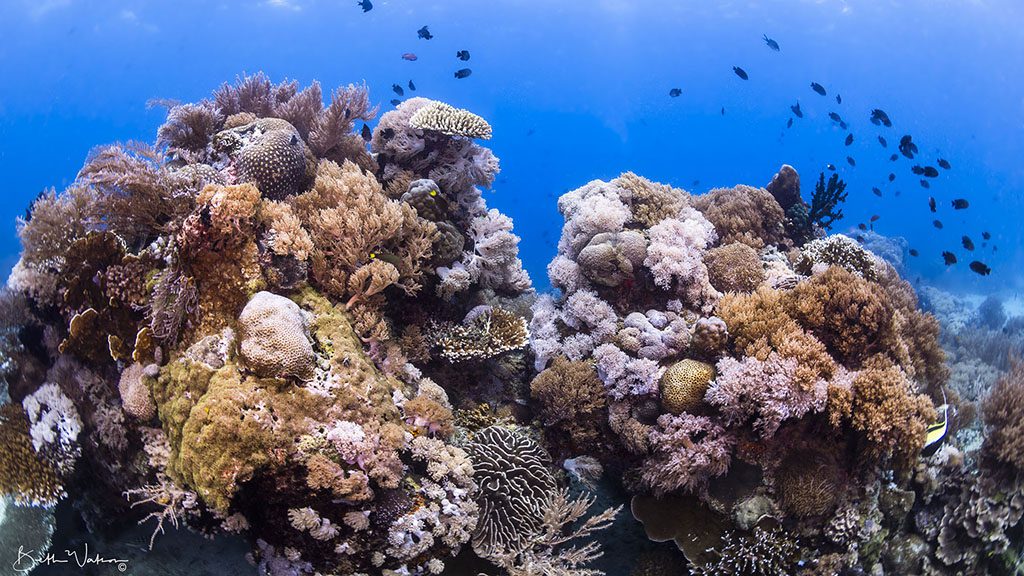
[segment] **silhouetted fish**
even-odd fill
[[[876,214],[877,215],[872,215],[870,218],[870,222],[873,222],[871,223],[878,221],[880,218],[880,216]]]
[[[795,116],[799,118],[803,118],[803,114],[798,101],[796,104],[790,107]]]
[[[930,178],[934,178],[938,176],[938,171],[935,167],[929,166],[925,166],[922,173],[926,177]]]
[[[913,249],[913,248],[909,250],[909,255],[913,257],[917,257],[919,256],[919,252],[915,249]]]
[[[416,54],[414,53],[403,53],[402,55],[402,59],[409,61],[416,61],[418,58]]]
[[[962,244],[965,249],[969,251],[972,251],[976,248],[973,242],[968,236],[964,235],[962,238]]]
[[[836,96],[836,100],[837,104],[841,104],[842,103],[842,99],[840,95],[838,93]]]
[[[969,264],[970,269],[976,273],[982,276],[988,276],[991,272],[991,268],[985,264],[979,261],[975,260]]]
[[[793,119],[791,116],[788,120],[787,124],[787,128],[791,128],[793,124]]]
[[[774,40],[764,35],[763,38],[767,46],[774,51],[779,52],[780,48],[779,44]]]
[[[681,94],[681,89],[677,88],[673,88],[668,92],[669,96],[674,98],[680,96]]]
[[[878,136],[878,141],[883,148],[887,148],[887,141],[884,137],[880,136]]]
[[[457,51],[456,56],[459,60],[464,61],[468,61],[470,58],[470,52],[467,50],[461,50]]]
[[[937,164],[942,168],[946,170],[952,169],[950,163],[946,160],[942,158],[937,159]]]
[[[961,210],[969,208],[969,202],[967,199],[959,198],[952,201],[952,207],[957,210]]]
[[[856,166],[856,162],[854,158],[850,156],[847,156],[846,159],[850,166],[854,167]]]
[[[983,239],[987,240],[991,239],[991,234],[987,231],[983,231],[982,235]]]
[[[896,177],[895,173],[890,173],[888,177],[888,180],[889,182],[893,182],[896,178]]]
[[[843,121],[841,117],[838,113],[834,112],[830,112],[829,114],[829,118],[833,121],[838,123]]]
[[[926,189],[930,189],[930,183],[927,181],[922,179],[919,182],[921,186],[922,187]]]
[[[392,90],[399,96],[404,96],[404,92],[403,88],[399,85],[397,84],[393,84],[392,86]]]
[[[826,166],[828,170],[832,171],[836,171],[836,167],[834,164],[830,163],[829,162]]]
[[[372,133],[368,125],[364,123],[361,130],[361,136],[363,140],[369,142],[372,137]]]
[[[844,121],[840,121],[839,124],[840,128],[844,130],[846,130],[848,127],[847,123]]]
[[[748,80],[748,75],[745,70],[739,67],[734,66],[733,69],[734,73],[739,77],[744,80]]]
[[[864,231],[865,231],[868,229],[866,224],[862,223],[859,223],[857,227],[861,230]]]
[[[720,113],[723,117],[724,116],[726,112],[724,107],[722,107]]]
[[[946,266],[949,266],[957,263],[957,259],[954,253],[945,250],[942,254],[943,259]]]
[[[897,153],[896,155],[895,153],[891,155],[889,159],[893,162],[897,161],[899,157]]]
[[[918,152],[918,147],[912,141],[912,137],[909,135],[903,135],[900,140],[899,149],[902,154],[909,159],[913,159],[915,154]]]
[[[935,200],[934,197],[929,197],[928,202],[929,207],[931,212],[934,213],[937,211],[937,205]]]
[[[943,229],[943,224],[940,220],[936,219],[937,220],[933,220],[933,226],[938,229]]]
[[[458,69],[454,74],[455,79],[463,79],[468,77],[472,74],[472,70],[469,68]]]
[[[870,120],[872,124],[877,125],[883,125],[886,127],[891,127],[892,125],[891,121],[888,116],[883,110],[879,109],[873,109],[871,112]]]
[[[872,190],[873,194],[879,197],[882,197],[882,192],[879,188],[875,187],[872,187]]]
[[[919,176],[924,174],[924,168],[919,165],[915,165],[911,167],[912,174],[919,175]]]
[[[425,25],[417,31],[418,38],[429,40],[433,38],[433,35],[429,32],[428,28],[429,27]]]
[[[411,79],[408,82],[408,86],[409,90],[413,91],[417,90],[416,89],[415,85]]]
[[[393,99],[389,101],[392,105],[397,107],[400,103],[401,105],[401,100],[397,99]]]
[[[825,96],[826,92],[825,88],[821,85],[813,81],[810,86],[811,86],[812,90],[820,95]]]
[[[851,132],[846,138],[845,141],[845,146],[849,146],[853,143],[854,139],[854,138]]]
[[[362,0],[356,3],[359,5],[364,13],[372,10],[373,6],[370,0]]]

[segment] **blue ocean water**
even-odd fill
[[[849,184],[850,196],[838,232],[879,215],[873,227],[882,234],[905,237],[921,256],[909,259],[908,277],[978,292],[1021,287],[1021,190],[1024,185],[1024,6],[1017,1],[773,1],[725,2],[613,0],[540,3],[517,0],[424,2],[380,0],[365,14],[354,1],[280,0],[244,2],[87,2],[72,0],[25,0],[0,3],[0,165],[6,197],[0,210],[2,267],[9,270],[18,256],[13,220],[42,188],[69,184],[92,146],[120,140],[152,141],[166,111],[146,106],[154,97],[194,102],[242,72],[264,71],[273,79],[321,80],[325,88],[365,80],[382,111],[392,108],[392,84],[469,109],[487,118],[494,126],[493,150],[502,160],[502,171],[486,200],[515,219],[523,259],[539,288],[547,284],[544,268],[554,253],[561,224],[555,201],[560,194],[595,178],[609,179],[627,170],[695,192],[742,183],[764,186],[782,163],[793,164],[803,176],[805,197],[830,162]],[[933,165],[940,156],[952,164],[924,190],[909,169],[914,163]],[[904,133],[921,148],[918,159],[887,160]],[[893,128],[872,126],[868,116],[873,108],[883,108],[893,120]],[[981,279],[965,266],[973,258],[992,266],[992,275]],[[959,254],[960,264],[947,269],[940,254],[947,249]],[[960,247],[963,234],[977,241],[973,256]],[[806,116],[785,128],[797,101]],[[969,199],[969,210],[952,211],[953,198]],[[844,131],[827,117],[838,112],[850,128]],[[417,39],[416,30],[427,24],[434,38]],[[467,65],[474,73],[458,80],[452,72]],[[810,90],[812,80],[827,88],[825,98]],[[778,53],[764,44],[763,34],[779,42]],[[936,197],[938,214],[928,212],[927,197]],[[745,82],[732,73],[733,65],[749,73]],[[468,49],[472,60],[462,63],[454,55]],[[982,249],[981,232],[990,231],[993,239]],[[419,56],[413,63],[400,57],[409,51]]]

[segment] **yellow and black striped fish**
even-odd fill
[[[944,404],[937,409],[943,414],[941,420],[929,426],[926,431],[926,439],[922,453],[923,456],[928,457],[936,453],[946,436],[948,430],[949,408],[949,404]]]

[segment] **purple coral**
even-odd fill
[[[643,464],[640,470],[641,481],[657,498],[679,490],[693,491],[703,489],[710,478],[720,476],[727,472],[731,461],[731,453],[735,440],[724,428],[708,417],[684,413],[679,415],[663,414],[657,419],[657,426],[650,431],[649,436],[652,454]]]

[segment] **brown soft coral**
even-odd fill
[[[738,185],[733,188],[720,188],[692,199],[691,204],[703,213],[714,226],[722,244],[740,242],[758,250],[768,244],[781,244],[785,238],[783,223],[785,218],[784,212],[772,195],[764,189],[742,185]]]
[[[538,414],[549,438],[555,445],[564,447],[565,451],[575,454],[583,452],[592,453],[594,443],[599,439],[607,419],[605,389],[592,362],[572,361],[559,356],[549,366],[535,377],[530,386],[532,398],[538,402]]]
[[[653,182],[632,172],[625,172],[611,182],[625,192],[624,199],[630,206],[633,219],[644,227],[648,228],[667,218],[675,217],[687,203],[689,196],[685,191],[663,184]]]
[[[313,243],[311,258],[313,279],[328,293],[338,298],[370,296],[364,290],[378,292],[391,283],[396,283],[407,293],[414,294],[419,290],[423,264],[430,258],[432,242],[437,233],[435,225],[416,216],[415,210],[405,204],[389,199],[373,175],[365,173],[350,161],[341,166],[326,160],[320,164],[312,190],[291,200],[293,210],[307,226]],[[378,266],[376,276],[371,269],[361,273],[362,281],[350,285],[349,279],[361,267],[369,265],[373,260],[383,260],[400,273],[396,280],[387,268],[392,279],[387,283],[380,274],[386,269]]]
[[[1012,362],[1010,371],[999,379],[982,404],[984,421],[988,430],[984,446],[985,450],[999,461],[1011,465],[1019,471],[1024,471],[1024,363],[1016,359]]]
[[[857,373],[853,381],[850,421],[853,428],[862,434],[867,442],[865,454],[873,458],[893,457],[897,464],[906,465],[919,454],[924,444],[926,427],[937,417],[932,403],[926,395],[916,393],[904,371],[883,356],[875,356],[867,361],[864,369]]]
[[[822,274],[816,275],[798,285],[786,295],[784,302],[787,312],[805,328],[821,340],[841,363],[848,365],[856,365],[872,354],[894,350],[898,344],[895,324],[893,320],[894,310],[885,292],[880,286],[838,266],[832,266]]]
[[[760,258],[756,250],[741,242],[735,242],[710,249],[705,258],[711,284],[718,290],[724,292],[750,292],[756,289],[766,278]]]

